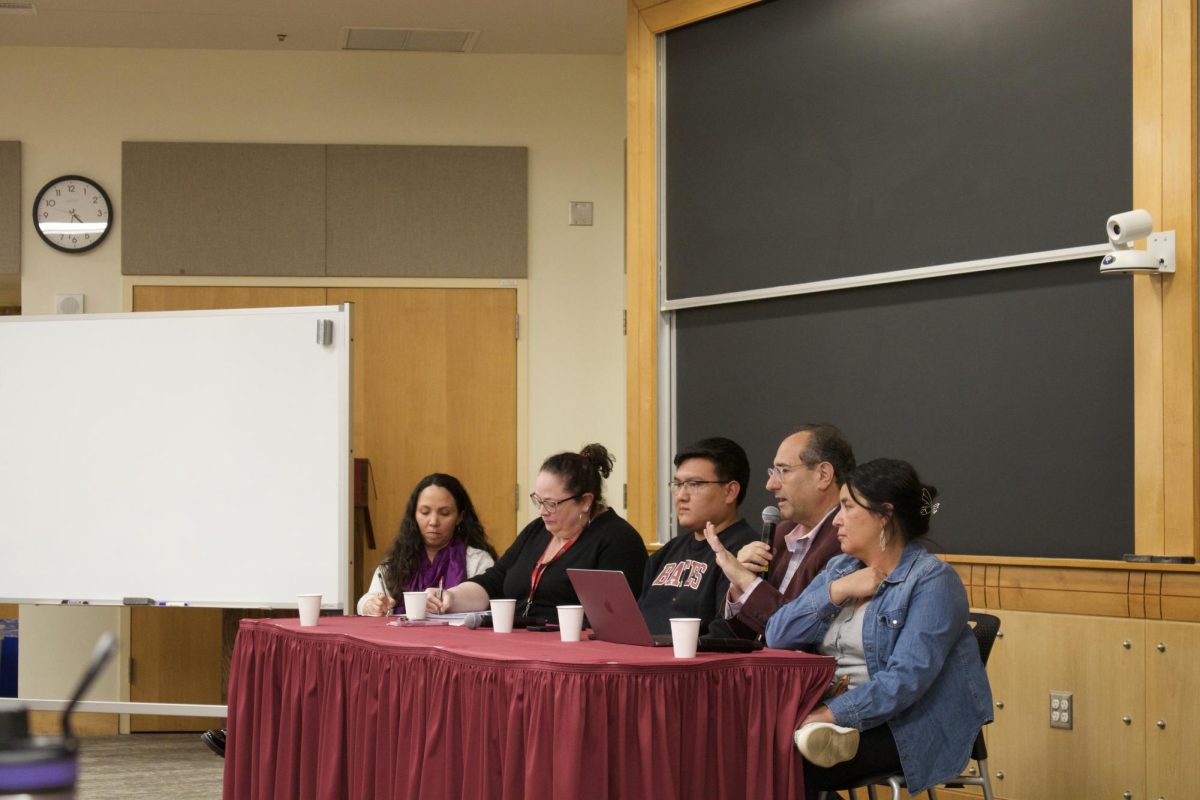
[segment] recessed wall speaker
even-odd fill
[[[85,295],[81,293],[73,293],[69,294],[55,294],[55,313],[60,314],[82,314],[84,311],[84,303]]]

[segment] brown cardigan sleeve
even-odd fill
[[[789,584],[786,592],[780,592],[779,587],[791,558],[783,538],[794,526],[779,526],[773,545],[774,556],[768,570],[767,579],[752,592],[737,614],[726,622],[736,635],[743,638],[755,638],[763,633],[768,620],[781,606],[798,596],[825,566],[830,559],[841,552],[831,516],[826,518],[816,532],[811,546]]]

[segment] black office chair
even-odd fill
[[[975,764],[968,773],[942,785],[948,788],[961,788],[967,785],[982,787],[984,800],[995,800],[988,771],[986,742],[981,728],[973,745],[971,757]],[[980,652],[981,659],[985,668],[1000,627],[1000,619],[992,614],[971,612],[969,618]],[[900,800],[902,789],[907,788],[903,774],[881,774],[865,777],[851,786],[838,787],[843,790],[849,790],[851,798],[856,798],[855,789],[866,788],[870,800],[877,800],[876,785],[888,785],[892,791],[892,800]],[[930,800],[937,800],[936,788],[931,787],[926,791]],[[827,792],[820,792],[817,800],[826,800]]]

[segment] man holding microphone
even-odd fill
[[[835,425],[823,424],[804,424],[780,443],[766,486],[775,496],[783,522],[777,528],[771,545],[758,540],[745,545],[735,555],[716,537],[707,538],[729,583],[724,623],[714,623],[712,633],[754,638],[762,635],[769,617],[784,604],[798,596],[833,556],[841,552],[832,520],[837,511],[840,487],[845,477],[856,466],[852,449]]]

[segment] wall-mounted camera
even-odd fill
[[[1154,233],[1152,216],[1142,208],[1110,216],[1106,228],[1112,251],[1101,260],[1100,274],[1154,274],[1175,272],[1175,231]],[[1134,242],[1147,238],[1146,250],[1133,249]]]

